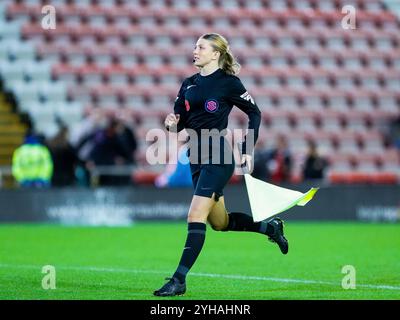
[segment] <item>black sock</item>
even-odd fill
[[[229,220],[228,225],[225,231],[242,231],[255,232],[270,235],[273,233],[273,227],[266,222],[254,222],[251,216],[244,213],[236,212],[232,212],[228,214]]]
[[[188,223],[188,233],[185,245],[179,265],[173,276],[174,278],[178,279],[181,283],[185,282],[186,276],[190,269],[192,267],[201,251],[205,240],[206,227],[205,223],[196,222]]]

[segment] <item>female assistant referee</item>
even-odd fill
[[[171,278],[165,278],[169,281],[158,290],[154,291],[155,296],[170,296],[181,295],[186,292],[186,276],[198,257],[205,241],[206,225],[207,220],[213,229],[219,231],[246,231],[264,234],[273,242],[277,243],[283,255],[288,252],[288,242],[284,236],[282,219],[274,218],[268,221],[255,223],[250,215],[237,212],[227,212],[224,202],[223,189],[232,176],[235,166],[234,161],[227,161],[226,156],[217,163],[211,160],[210,152],[205,155],[200,146],[206,142],[209,143],[209,137],[202,139],[202,129],[216,129],[220,132],[227,128],[229,114],[234,105],[246,113],[249,119],[248,129],[254,131],[254,145],[257,139],[261,117],[261,113],[255,102],[244,87],[239,78],[235,76],[239,70],[240,66],[235,60],[229,49],[229,45],[226,39],[218,34],[212,33],[203,35],[198,39],[193,52],[193,63],[201,71],[184,80],[174,106],[174,112],[166,116],[165,123],[167,130],[178,132],[185,128],[198,133],[198,152],[196,157],[190,157],[190,167],[194,189],[194,193],[188,214],[188,232],[185,246],[178,267]],[[249,171],[252,164],[252,150],[246,152],[247,133],[242,145],[242,163]],[[226,144],[222,138],[217,148],[221,149],[220,156],[226,149]],[[212,144],[209,149],[214,157],[216,144]],[[210,157],[209,161],[204,161],[204,157]],[[192,144],[190,153],[194,151]]]

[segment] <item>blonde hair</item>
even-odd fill
[[[220,52],[220,57],[218,63],[220,68],[224,70],[228,74],[235,75],[239,73],[240,69],[240,65],[236,60],[229,48],[229,44],[225,37],[217,33],[209,33],[201,36],[200,38],[210,41],[212,46],[214,50]]]

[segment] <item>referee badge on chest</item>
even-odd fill
[[[219,104],[217,100],[213,99],[207,99],[205,103],[205,110],[210,113],[212,113],[216,112],[219,108]]]

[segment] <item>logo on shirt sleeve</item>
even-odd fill
[[[249,101],[253,104],[255,104],[254,100],[250,94],[249,95],[248,91],[247,91],[240,96],[240,97],[245,100],[248,101]]]
[[[217,111],[219,107],[219,104],[217,100],[213,99],[208,99],[210,100],[206,100],[205,105],[205,110],[210,113],[213,113]]]
[[[186,111],[189,111],[190,110],[190,106],[189,101],[185,99],[185,103]]]

